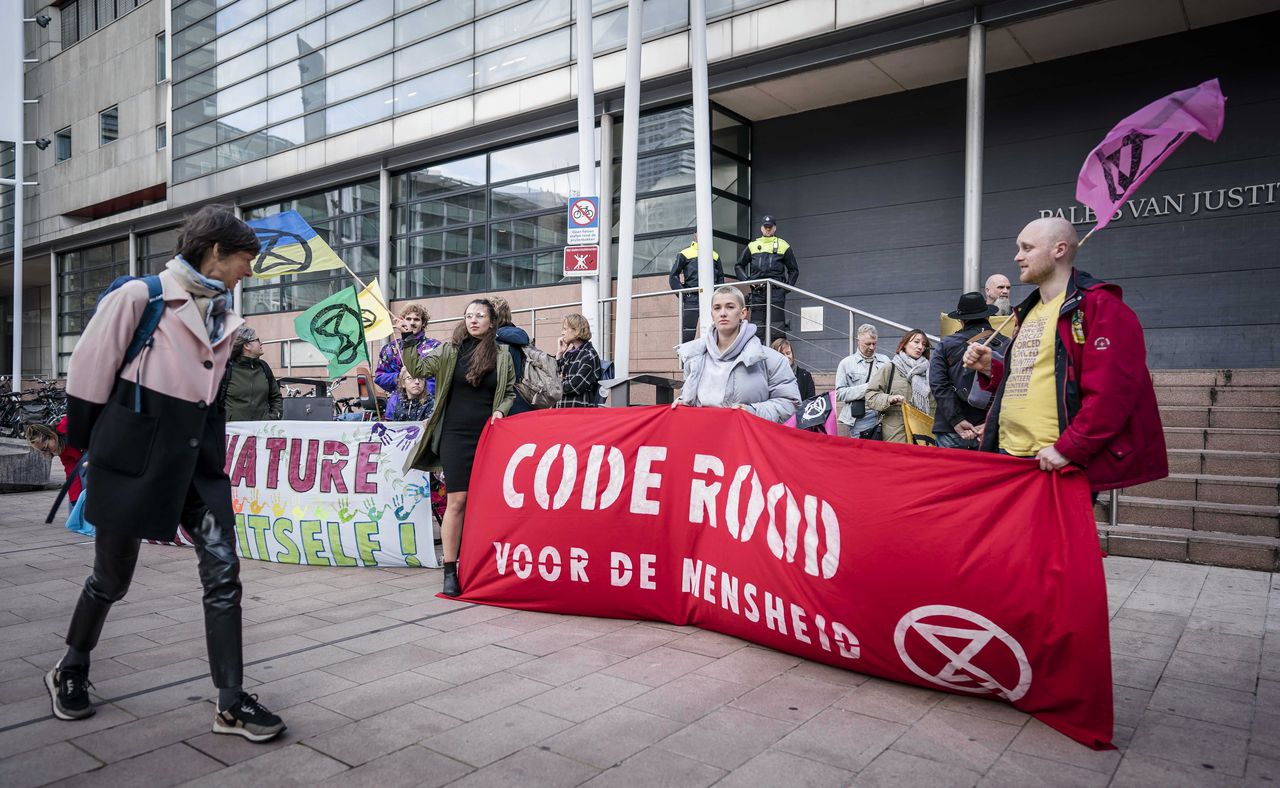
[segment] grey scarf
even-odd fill
[[[931,393],[928,376],[930,359],[923,355],[918,359],[913,359],[904,352],[900,352],[895,355],[892,362],[898,373],[910,382],[911,388],[910,402],[917,408],[927,413],[931,413],[930,398]]]
[[[223,335],[226,313],[231,311],[233,296],[222,282],[203,276],[180,255],[167,262],[166,267],[190,295],[204,322],[211,343],[217,342]]]

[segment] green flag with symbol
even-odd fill
[[[362,313],[356,288],[352,285],[314,305],[296,318],[294,322],[298,337],[314,346],[325,356],[328,364],[328,376],[331,380],[339,377],[362,361],[369,360],[364,334]]]

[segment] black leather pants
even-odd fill
[[[241,605],[242,589],[233,523],[218,524],[193,487],[187,494],[181,521],[195,545],[201,582],[204,590],[203,601],[208,658],[213,682],[217,688],[233,688],[241,685],[243,672]],[[89,652],[96,646],[111,605],[126,595],[134,573],[140,546],[140,539],[115,534],[99,529],[96,538],[93,574],[87,579],[73,616],[66,640],[67,645],[80,651]]]

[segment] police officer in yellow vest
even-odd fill
[[[676,255],[669,277],[669,285],[672,290],[698,287],[698,247],[695,234],[693,242]],[[688,342],[696,337],[696,329],[699,313],[699,295],[697,291],[682,293],[682,342]],[[725,275],[722,269],[718,253],[713,250],[714,285],[719,286],[725,282]]]
[[[761,236],[747,245],[735,267],[735,274],[739,280],[770,279],[794,285],[798,279],[798,265],[790,245],[776,234],[776,221],[772,215],[764,215],[761,224]],[[757,326],[757,334],[763,343],[765,336],[765,319],[766,285],[752,285],[746,304],[751,311],[751,319]],[[773,337],[779,336],[778,325],[784,332],[791,328],[785,311],[786,289],[779,287],[768,288],[772,291],[772,321],[775,327]]]

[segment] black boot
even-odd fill
[[[442,592],[445,596],[452,597],[456,597],[462,594],[457,572],[457,561],[454,562],[444,562],[443,587]]]

